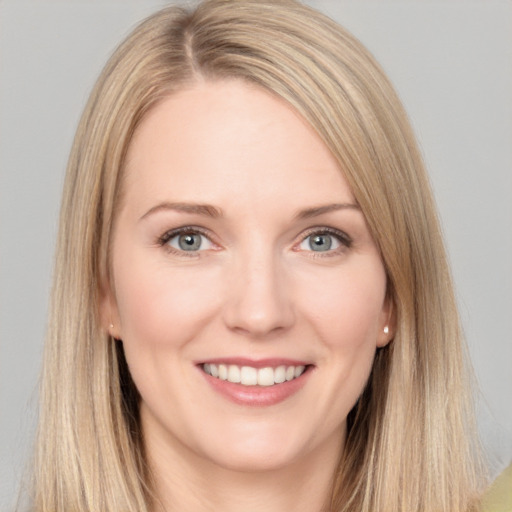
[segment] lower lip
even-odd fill
[[[306,383],[311,373],[311,368],[308,366],[301,376],[292,380],[270,386],[246,386],[213,377],[205,372],[200,368],[199,369],[208,383],[215,391],[231,401],[239,405],[254,406],[269,406],[277,404],[286,400],[299,391]]]

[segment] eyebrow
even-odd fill
[[[310,208],[299,211],[295,217],[298,220],[308,219],[314,217],[319,216],[323,214],[335,211],[346,209],[350,209],[361,210],[358,204],[352,203],[335,203],[331,204],[325,205]]]
[[[139,221],[144,219],[151,215],[161,211],[174,211],[184,213],[201,215],[213,218],[216,218],[222,216],[222,211],[214,206],[206,204],[201,204],[181,202],[174,203],[168,202],[163,202],[149,209],[145,214],[140,217]]]
[[[145,214],[140,217],[139,221],[144,219],[151,215],[161,211],[174,211],[182,213],[201,215],[213,218],[217,218],[222,216],[222,210],[214,206],[207,204],[201,204],[181,202],[163,202],[149,209]],[[295,219],[302,220],[311,218],[334,211],[346,209],[352,209],[361,210],[357,204],[349,203],[333,203],[316,207],[308,208],[300,211],[295,215]]]

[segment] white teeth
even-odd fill
[[[220,364],[218,367],[219,379],[223,380],[227,380],[228,376],[228,370],[226,365]]]
[[[268,368],[263,368],[258,370],[258,385],[263,386],[270,386],[274,385],[274,372],[273,368],[267,367]]]
[[[228,380],[233,383],[239,383],[241,380],[241,371],[239,367],[235,365],[230,365],[228,371],[228,375],[227,380]]]
[[[256,385],[257,383],[257,371],[254,367],[243,366],[241,369],[241,378],[240,383],[247,386],[252,385]]]
[[[248,366],[243,366],[220,364],[205,363],[202,367],[206,373],[216,378],[234,383],[239,383],[246,386],[251,386],[258,385],[264,387],[282,383],[286,381],[290,381],[301,376],[305,370],[305,366],[301,365],[297,366],[279,366],[275,368],[267,367],[258,369]]]
[[[278,366],[274,371],[274,380],[276,384],[282,383],[285,382],[286,378],[286,367],[284,366]]]

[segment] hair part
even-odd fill
[[[467,364],[452,286],[435,207],[422,160],[405,112],[393,88],[374,59],[355,38],[324,15],[293,1],[209,0],[190,12],[177,7],[168,7],[144,21],[115,52],[99,78],[80,122],[69,161],[63,199],[41,391],[40,423],[36,445],[33,500],[37,512],[91,511],[149,511],[155,499],[138,416],[138,395],[129,373],[120,342],[107,336],[97,308],[109,280],[109,244],[123,196],[123,176],[128,148],[136,129],[151,109],[170,95],[203,80],[242,80],[256,85],[289,103],[315,130],[337,160],[366,219],[381,254],[388,278],[388,294],[394,305],[395,324],[394,341],[377,351],[370,380],[349,417],[349,430],[327,509],[338,512],[415,511],[447,512],[476,510],[478,483]]]

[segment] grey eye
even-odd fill
[[[309,237],[309,246],[311,250],[316,251],[327,251],[331,249],[333,245],[333,236],[325,234],[323,235],[315,235]]]
[[[299,247],[302,250],[318,252],[326,252],[335,249],[339,248],[341,244],[339,240],[333,235],[326,233],[318,233],[307,236],[301,243]]]
[[[189,232],[191,233],[184,233],[177,235],[173,237],[169,240],[168,244],[175,249],[189,252],[193,251],[197,251],[207,249],[211,247],[211,243],[208,238],[201,234],[197,233]]]

